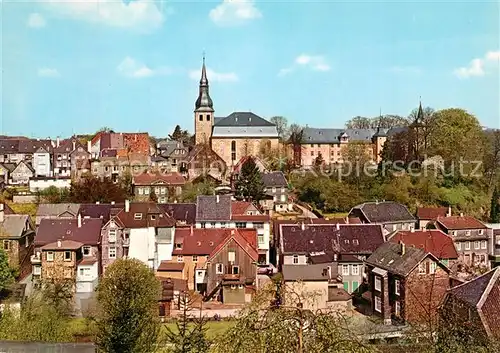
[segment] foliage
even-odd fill
[[[2,313],[0,320],[0,340],[14,340],[25,341],[48,342],[70,342],[73,338],[68,323],[69,319],[65,314],[58,311],[44,296],[41,292],[34,292],[23,304],[20,311],[13,307],[7,307]]]
[[[289,136],[288,141],[293,151],[293,161],[295,168],[301,164],[301,158],[304,139],[304,128],[296,124],[291,124],[289,130]]]
[[[197,196],[202,195],[213,195],[215,186],[210,180],[204,180],[206,181],[195,183],[190,183],[185,185],[182,192],[181,196],[182,202],[196,202]]]
[[[176,125],[172,134],[169,134],[168,137],[170,140],[175,141],[181,142],[184,144],[189,145],[191,140],[191,136],[188,130],[182,130],[180,126],[181,125]]]
[[[493,223],[500,223],[500,193],[498,189],[499,188],[495,188],[493,194],[492,194],[490,210],[490,222]]]
[[[289,135],[288,126],[288,121],[285,117],[281,116],[275,116],[271,117],[270,122],[276,125],[277,132],[280,139],[285,140],[287,139]]]
[[[317,168],[321,168],[324,164],[325,162],[321,153],[320,151],[314,161],[314,167]]]
[[[159,283],[150,269],[137,259],[118,259],[109,266],[100,282],[97,295],[98,303],[98,311],[96,321],[97,332],[96,343],[103,352],[110,353],[146,353],[155,351],[160,328],[160,323],[158,317],[158,306],[157,302],[160,288]]]
[[[90,175],[86,175],[80,179],[82,180],[72,182],[69,194],[69,198],[70,202],[79,203],[93,203],[98,202],[105,203],[109,203],[113,201],[118,202],[122,202],[129,197],[129,190],[127,190],[119,183],[115,183],[109,178],[102,178]]]
[[[207,319],[201,316],[198,318],[191,314],[192,308],[193,300],[188,293],[182,293],[179,299],[182,312],[179,318],[176,322],[176,330],[166,326],[166,341],[170,346],[167,352],[174,353],[204,353],[209,351],[210,343],[206,337],[207,325]]]
[[[346,122],[346,128],[351,129],[368,129],[385,128],[387,129],[395,127],[407,126],[409,124],[409,120],[407,118],[395,115],[385,115],[371,118],[357,116]]]
[[[247,200],[253,200],[257,201],[261,200],[264,195],[264,186],[262,180],[262,176],[260,171],[257,166],[253,157],[249,157],[242,165],[241,170],[235,183],[235,191],[237,197],[243,198]]]
[[[131,173],[129,169],[125,170],[121,177],[119,179],[119,184],[121,188],[128,196],[132,196],[133,194],[133,189],[132,191],[133,185],[133,178]]]
[[[41,288],[41,294],[43,295],[44,299],[48,305],[53,308],[59,313],[64,316],[70,316],[73,312],[73,292],[75,284],[75,280],[65,279],[60,280],[58,279],[54,279],[50,280],[43,280]]]
[[[54,186],[51,186],[43,190],[39,190],[35,193],[39,202],[38,203],[44,202],[49,203],[61,203],[68,202],[69,198],[69,190],[66,188],[58,188]]]
[[[149,197],[149,201],[151,202],[155,202],[155,204],[158,200],[158,198],[153,188],[150,192]]]
[[[0,291],[1,291],[9,287],[10,285],[14,283],[14,275],[13,270],[9,265],[9,261],[7,253],[2,249],[0,249]]]

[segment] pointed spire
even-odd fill
[[[209,83],[207,77],[205,61],[205,52],[203,52],[203,57],[201,77],[200,81],[199,90],[199,94],[198,98],[195,103],[195,109],[198,110],[202,109],[214,112],[213,111],[213,103],[210,97],[209,92]]]
[[[201,74],[200,85],[208,85],[208,81],[206,73],[205,58],[205,51],[203,51],[202,72]]]
[[[419,106],[416,118],[417,122],[419,122],[423,121],[424,115],[422,106],[421,101],[421,95],[419,101]]]

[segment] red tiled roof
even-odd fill
[[[212,259],[214,257],[232,240],[233,240],[249,255],[252,260],[257,261],[258,259],[258,253],[254,246],[253,246],[240,234],[238,230],[231,230],[230,234],[227,237],[223,242],[219,243],[217,247],[212,251],[208,260]]]
[[[141,153],[149,155],[150,149],[149,133],[123,133],[123,142],[125,147],[128,151],[133,152]]]
[[[436,221],[445,228],[449,230],[474,229],[486,229],[487,227],[481,222],[474,217],[466,216],[451,216],[449,217],[438,217]]]
[[[113,219],[122,226],[126,228],[135,228],[158,227],[173,227],[176,223],[174,219],[155,203],[151,202],[131,202],[130,205],[129,212],[126,212],[124,208],[119,211]],[[141,215],[140,219],[136,218],[136,214]]]
[[[80,249],[83,245],[85,245],[80,242],[69,240],[61,240],[63,241],[58,241],[47,244],[41,247],[42,250],[75,250]]]
[[[181,262],[182,263],[171,262],[165,261],[161,261],[160,265],[157,270],[158,271],[167,271],[171,272],[178,271],[183,271],[184,267],[185,267],[185,263]]]
[[[88,245],[96,245],[100,243],[100,239],[102,223],[102,219],[81,219],[81,227],[78,227],[78,219],[42,219],[36,233],[35,242],[35,246],[43,246],[57,241],[58,240],[70,240],[79,242]]]
[[[444,207],[420,207],[418,208],[417,209],[417,217],[421,220],[435,220],[439,217],[446,217],[446,216],[448,212],[448,208]]]
[[[179,185],[184,185],[186,182],[184,178],[181,174],[176,172],[170,173],[153,173],[147,172],[133,177],[133,183],[136,185],[151,185],[156,184]]]
[[[431,230],[421,231],[414,230],[416,231],[399,231],[391,237],[390,241],[394,243],[401,241],[405,244],[423,249],[424,251],[432,254],[439,259],[457,259],[458,255],[452,238],[439,230]]]
[[[243,201],[232,201],[231,204],[231,211],[233,215],[244,215],[246,211],[252,204],[251,202]]]

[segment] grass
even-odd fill
[[[210,321],[206,324],[207,330],[207,336],[212,339],[223,334],[229,329],[234,326],[234,322],[232,321]],[[175,322],[170,322],[172,323],[168,323],[164,325],[169,328],[176,333],[177,327]]]
[[[34,203],[18,203],[8,202],[8,204],[16,214],[27,214],[31,216],[31,217],[35,217],[36,215],[37,209],[37,205]]]
[[[322,213],[323,217],[326,218],[343,218],[347,217],[348,213],[345,213],[340,212],[336,213]]]

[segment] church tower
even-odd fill
[[[199,87],[199,95],[195,103],[194,117],[195,119],[195,143],[198,144],[210,143],[210,139],[212,134],[212,129],[214,121],[214,112],[212,99],[210,98],[209,91],[209,85],[206,73],[205,58],[203,55],[203,63],[201,77]]]

